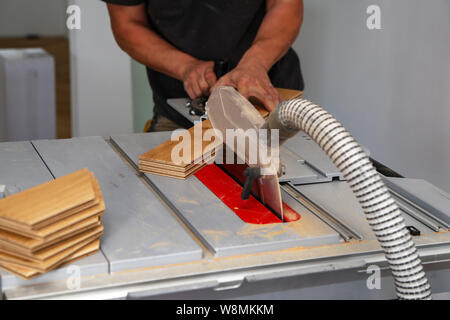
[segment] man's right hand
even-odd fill
[[[191,62],[185,65],[182,78],[183,83],[185,91],[186,91],[191,99],[197,98],[203,95],[209,95],[211,89],[215,84],[218,81],[214,72],[214,61],[203,61],[195,59]]]

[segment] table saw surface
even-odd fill
[[[170,132],[158,133],[117,135],[107,138],[97,137],[0,143],[0,184],[6,185],[8,193],[16,193],[55,178],[86,167],[97,176],[105,199],[106,209],[103,220],[105,230],[101,240],[101,252],[28,281],[24,280],[1,270],[1,289],[7,299],[40,298],[117,298],[148,297],[213,289],[217,294],[223,290],[244,287],[243,283],[266,283],[275,287],[295,277],[302,277],[306,287],[325,286],[324,279],[333,284],[334,290],[310,291],[309,297],[333,297],[344,294],[335,281],[345,283],[349,298],[354,294],[350,283],[365,283],[367,265],[376,264],[386,270],[386,262],[357,202],[339,172],[314,143],[300,133],[280,150],[282,160],[287,166],[287,175],[281,180],[283,200],[301,215],[301,219],[294,222],[265,225],[256,225],[245,223],[193,175],[184,180],[139,173],[136,168],[139,155],[170,137]],[[427,269],[438,274],[430,279],[435,292],[450,291],[447,260],[450,256],[450,200],[446,193],[421,180],[385,177],[390,189],[406,202],[403,208],[406,224],[421,230],[421,235],[414,238]],[[381,292],[365,292],[354,297],[395,297],[391,278],[385,271],[385,289]],[[69,288],[66,281],[73,273],[75,265],[81,276],[81,288]],[[338,272],[348,272],[337,277]]]

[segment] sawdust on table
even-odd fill
[[[197,205],[201,205],[200,204],[198,201],[182,196],[178,198],[179,201],[183,203],[188,203]]]
[[[249,236],[256,236],[261,238],[265,238],[272,241],[275,237],[280,235],[286,232],[289,228],[288,224],[280,223],[274,223],[272,224],[265,224],[261,225],[255,224],[246,224],[236,233],[240,236],[248,237]]]
[[[231,232],[230,231],[218,230],[203,230],[202,233],[213,238],[215,242],[216,241],[220,241],[221,240],[225,237],[229,237],[231,234]]]
[[[150,248],[154,248],[168,246],[173,245],[169,242],[157,242],[148,247]]]

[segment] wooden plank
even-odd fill
[[[93,179],[92,181],[96,199],[99,203],[86,209],[82,208],[83,210],[60,220],[38,230],[32,230],[34,231],[28,235],[37,239],[46,241],[54,237],[56,233],[60,233],[67,229],[72,228],[74,224],[75,224],[89,218],[101,216],[104,212],[105,208],[105,204],[97,179]],[[91,178],[93,178],[93,174],[91,172]]]
[[[205,166],[205,163],[198,165],[192,167],[191,169],[184,173],[180,173],[175,171],[170,172],[166,170],[160,170],[156,168],[153,167],[143,166],[140,167],[142,172],[157,174],[169,177],[181,179],[186,179],[190,174],[194,173],[200,169]]]
[[[99,185],[92,173],[87,173],[89,176],[91,181],[95,196],[94,200],[73,209],[68,210],[46,221],[46,224],[60,218],[60,220],[52,223],[40,229],[34,230],[18,224],[13,221],[4,221],[0,227],[0,240],[14,240],[10,233],[14,233],[26,237],[38,240],[40,241],[34,243],[38,245],[48,241],[54,241],[58,237],[62,237],[67,233],[74,232],[74,225],[87,219],[98,217],[104,213],[105,206]],[[16,196],[23,195],[22,194],[16,194]],[[64,197],[63,192],[60,197]],[[22,246],[27,244],[22,242]],[[97,203],[93,205],[92,203]]]
[[[51,281],[64,280],[74,271],[68,268],[75,267],[80,271],[80,277],[89,276],[101,273],[108,273],[108,268],[102,253],[99,251],[100,245],[100,241],[98,238],[65,259],[45,273],[40,273],[33,269],[18,266],[13,264],[3,263],[0,262],[0,269],[2,268],[10,272],[0,270],[0,274],[2,275],[2,286],[4,289],[22,286],[43,283]],[[21,273],[20,271],[25,272],[25,274]]]
[[[92,206],[99,203],[99,200],[95,198],[95,192],[92,183],[91,177],[86,168],[55,180],[52,180],[43,184],[0,200],[0,224],[7,229],[12,225],[17,230],[25,229],[26,230],[37,229],[49,224],[53,221],[57,221],[71,213],[76,213],[79,209],[85,205]]]
[[[72,254],[65,259],[60,262],[60,264],[56,264],[50,271],[56,268],[71,264],[78,260],[94,254],[99,251],[100,244],[100,240],[96,239],[89,243]],[[16,275],[25,280],[29,280],[41,274],[40,272],[34,269],[18,265],[12,263],[0,262],[0,267]]]
[[[12,142],[0,143],[0,183],[6,185],[9,194],[15,194],[27,189],[34,187],[53,179],[53,177],[35,150],[30,142]],[[64,279],[68,277],[67,267],[61,267],[61,268],[39,276],[31,280],[25,280],[14,275],[4,270],[0,270],[0,275],[3,289],[36,283],[40,283],[57,280]],[[104,273],[108,273],[108,263],[101,252],[96,252],[77,262],[77,267],[79,268],[81,276],[89,276],[95,274]]]
[[[94,227],[68,239],[59,242],[53,245],[38,251],[30,256],[26,256],[19,253],[15,251],[9,251],[2,249],[0,251],[0,260],[7,257],[2,255],[2,254],[16,257],[31,261],[44,262],[51,258],[55,257],[60,253],[69,248],[74,246],[79,243],[85,240],[94,236],[99,236],[103,233],[103,229],[104,229],[102,225],[97,225],[99,226]]]
[[[172,149],[180,143],[183,139],[171,141],[173,140],[171,138],[162,144],[150,150],[139,157],[140,161],[154,162],[169,165],[181,167],[189,166],[190,165],[197,160],[202,158],[204,150],[206,150],[208,146],[215,142],[207,141],[202,141],[202,146],[198,150],[194,148],[194,143],[190,143],[191,148],[190,153],[191,156],[187,162],[183,162],[180,164],[175,164],[172,160]],[[195,141],[194,140],[194,136],[195,132],[203,132],[208,129],[212,128],[211,124],[209,120],[206,120],[200,123],[199,123],[187,130],[190,137],[191,142]]]
[[[139,162],[139,165],[143,167],[149,167],[149,168],[153,167],[160,170],[165,169],[163,170],[182,172],[182,173],[186,172],[196,166],[204,163],[197,163],[199,164],[194,163],[194,162],[184,167],[182,167],[171,165],[153,162],[151,161],[144,161],[144,160]]]
[[[89,243],[99,238],[103,230],[103,227],[99,227],[99,229],[92,232],[87,232],[80,242],[80,237],[76,237],[75,239],[71,239],[63,244],[64,249],[61,251],[53,255],[50,255],[52,253],[44,253],[43,256],[49,255],[47,259],[40,261],[34,261],[22,258],[9,254],[0,251],[0,261],[8,263],[16,264],[27,268],[31,268],[37,270],[42,273],[50,270],[57,265],[58,265],[65,259]]]
[[[26,237],[13,233],[1,230],[0,231],[0,250],[15,251],[24,255],[31,255],[37,251],[48,247],[56,243],[98,226],[101,225],[100,217],[94,216],[77,223],[70,227],[56,233],[50,238],[44,241]]]

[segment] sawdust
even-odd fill
[[[297,213],[301,216],[300,220],[295,221],[287,223],[287,225],[304,238],[320,236],[336,232],[332,229],[322,221],[312,214],[305,209]]]
[[[303,219],[300,223],[300,221],[296,221],[288,223],[287,224],[287,225],[300,235],[302,238],[306,238],[307,236],[307,234],[305,234],[304,229],[302,225],[303,223]]]
[[[272,224],[259,225],[253,224],[245,224],[237,233],[239,236],[250,237],[248,236],[255,237],[265,238],[269,240],[272,240],[278,236],[285,233],[289,228],[288,224],[277,223]]]
[[[169,246],[172,244],[169,242],[159,242],[155,243],[148,247],[151,248],[155,248],[160,247]]]
[[[187,203],[196,205],[200,205],[201,204],[197,201],[186,197],[181,196],[178,200],[183,203]]]
[[[214,230],[203,230],[202,233],[208,236],[213,238],[213,240],[217,242],[221,240],[225,237],[229,237],[231,234],[232,233],[228,231]]]

